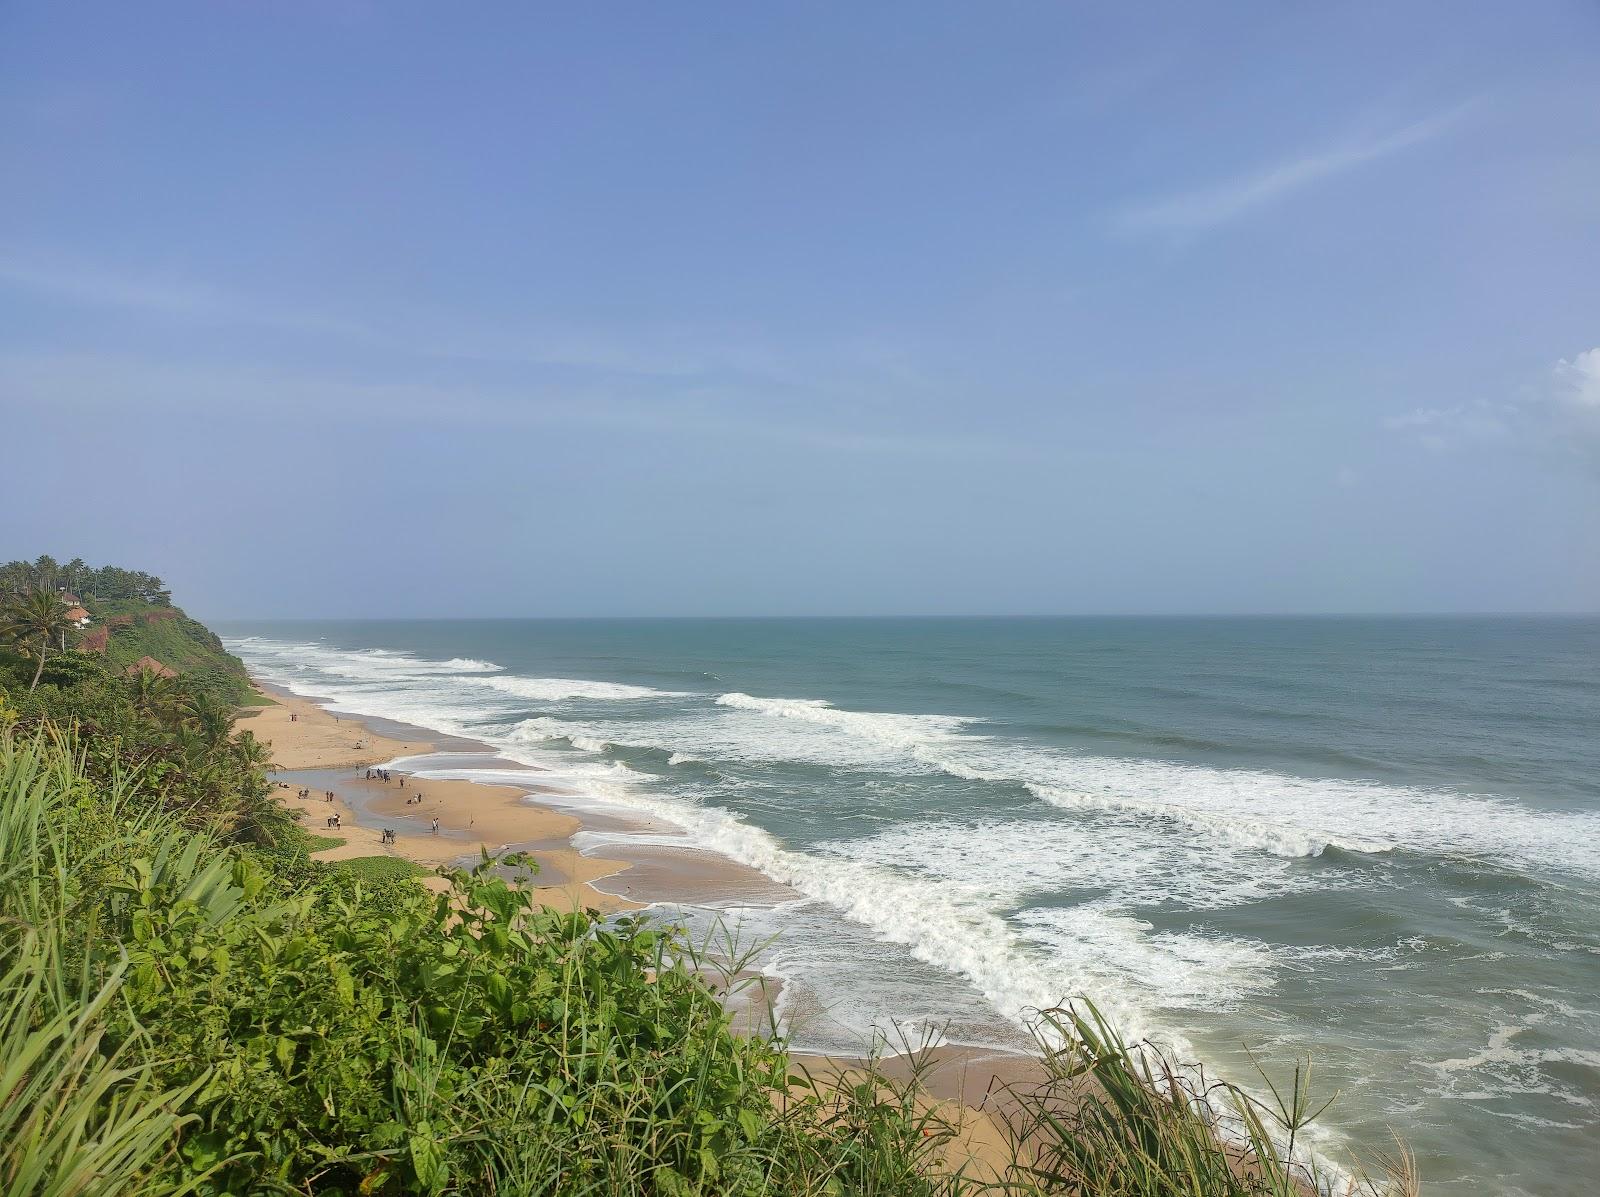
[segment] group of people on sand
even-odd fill
[[[308,800],[311,792],[309,787],[304,787],[297,792],[297,797],[303,800]],[[335,799],[335,791],[323,791],[323,801],[331,804]]]
[[[392,778],[390,771],[382,768],[368,768],[365,772],[365,780],[378,780],[388,783]],[[419,790],[415,790],[406,800],[406,805],[422,804],[425,795]],[[402,790],[406,787],[406,777],[402,774],[399,778],[399,785]]]
[[[393,845],[397,843],[396,830],[389,828],[384,828],[381,832],[380,843]],[[431,833],[437,836],[440,832],[440,821],[438,817],[434,817],[431,821]]]
[[[365,769],[365,780],[377,780],[387,783],[394,779],[391,772],[380,767]],[[419,790],[415,790],[406,798],[406,805],[421,805],[425,795]],[[392,829],[382,829],[381,843],[396,844],[396,832]],[[434,816],[431,820],[431,833],[437,836],[440,832],[440,819]],[[399,785],[403,790],[406,785],[406,777],[402,774],[399,778]]]
[[[384,844],[394,844],[397,842],[396,837],[396,831],[393,829],[386,828],[382,830],[380,842]],[[438,817],[434,817],[431,821],[431,833],[437,836],[440,832],[440,821]]]

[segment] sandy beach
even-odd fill
[[[340,844],[313,853],[313,859],[334,861],[376,856],[393,856],[429,868],[512,851],[526,851],[538,866],[536,893],[545,904],[564,909],[584,908],[608,912],[639,907],[639,902],[594,888],[592,882],[627,869],[627,862],[585,856],[572,846],[569,838],[582,827],[579,819],[530,800],[528,790],[463,781],[421,780],[392,769],[387,783],[369,767],[403,756],[427,753],[435,744],[423,739],[400,740],[373,732],[362,720],[333,714],[307,699],[274,693],[275,705],[242,709],[239,724],[270,745],[281,800],[301,814],[303,826],[314,833],[343,840]],[[424,883],[440,889],[443,879],[426,876]],[[393,842],[383,842],[383,830],[394,830]],[[339,816],[338,829],[328,827],[329,817]]]

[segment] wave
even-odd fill
[[[964,780],[1017,786],[1054,808],[1158,821],[1279,857],[1317,857],[1330,848],[1369,854],[1405,849],[1437,855],[1475,855],[1600,876],[1600,812],[1542,813],[1505,799],[1352,779],[1302,777],[1261,770],[1217,768],[1173,761],[1080,754],[990,734],[976,735],[962,729],[979,721],[953,716],[845,711],[819,699],[765,699],[734,692],[717,698],[719,705],[819,726],[852,738],[900,750],[908,763]]]
[[[224,644],[248,656],[252,663],[270,670],[275,665],[302,672],[308,668],[335,677],[359,681],[390,681],[413,677],[483,674],[501,671],[504,667],[491,661],[462,657],[439,660],[420,657],[409,651],[383,649],[353,650],[330,649],[320,644],[271,641],[256,637],[224,639]]]
[[[602,795],[621,805],[683,828],[693,842],[748,866],[810,898],[825,902],[852,920],[907,949],[916,959],[966,978],[1005,1016],[1026,1026],[1031,1014],[1088,992],[1088,978],[1058,966],[1033,949],[976,892],[927,879],[911,877],[874,863],[787,848],[769,833],[721,807],[698,805],[627,786]],[[1160,1035],[1176,1049],[1188,1053],[1188,1044],[1153,1027],[1140,1009],[1118,995],[1098,993],[1094,996],[1138,1037]]]
[[[902,714],[843,710],[822,699],[757,698],[744,693],[732,692],[717,696],[716,705],[840,730],[851,735],[890,745],[912,748],[928,742],[954,737],[962,727],[977,721],[958,716]]]
[[[1360,874],[1331,877],[1299,868],[1290,859],[1261,860],[1252,852],[1210,846],[1198,851],[1187,839],[1152,836],[1137,824],[1085,824],[1041,815],[1037,817],[964,819],[954,817],[897,823],[868,837],[828,841],[815,846],[818,851],[886,865],[910,874],[927,876],[982,897],[990,907],[1023,910],[1039,903],[1059,903],[1061,894],[1081,894],[1078,905],[1091,902],[1129,908],[1154,908],[1176,902],[1192,911],[1224,909],[1284,895],[1361,884]]]
[[[1104,821],[1140,823],[1153,832],[1187,836],[1197,850],[1223,843],[1274,858],[1313,858],[1333,849],[1368,855],[1403,850],[1438,856],[1478,857],[1512,866],[1600,876],[1600,812],[1541,812],[1507,799],[1343,778],[1304,777],[1266,771],[1074,752],[1023,738],[1017,728],[957,715],[844,710],[821,698],[760,697],[737,691],[706,695],[601,680],[507,674],[494,662],[461,657],[435,661],[395,650],[339,650],[320,644],[234,639],[233,646],[267,677],[301,693],[330,698],[344,710],[360,710],[469,736],[502,734],[516,702],[634,704],[626,718],[518,725],[515,736],[563,739],[581,751],[603,753],[613,748],[658,750],[679,763],[689,758],[714,766],[810,764],[912,776],[939,773],[958,780],[1008,787],[1053,809]]]
[[[1171,821],[1193,830],[1219,837],[1242,847],[1253,848],[1284,858],[1317,857],[1332,846],[1353,852],[1374,854],[1391,851],[1397,846],[1392,841],[1308,830],[1250,819],[1205,814],[1170,803],[1163,803],[1068,791],[1027,783],[1027,790],[1057,809],[1119,813]]]
[[[682,697],[686,696],[684,692],[667,691],[629,684],[581,679],[553,678],[533,678],[514,675],[481,679],[482,684],[506,694],[543,701],[588,700],[622,701]]]

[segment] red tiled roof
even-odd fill
[[[151,672],[163,677],[177,677],[177,672],[154,658],[147,655],[127,667],[125,673],[131,675],[141,672]]]

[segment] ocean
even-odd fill
[[[1030,1012],[1086,995],[1134,1038],[1149,1037],[1219,1075],[1262,1090],[1257,1061],[1276,1079],[1309,1055],[1319,1091],[1339,1094],[1317,1148],[1335,1158],[1388,1151],[1397,1133],[1417,1154],[1428,1193],[1561,1195],[1593,1192],[1600,1146],[1600,619],[1443,617],[368,621],[219,624],[227,642],[258,676],[333,706],[488,742],[505,758],[542,768],[580,803],[648,815],[792,888],[784,901],[673,915],[731,925],[779,976],[796,1046],[848,1053],[878,1034],[914,1040],[931,1027],[955,1043],[1025,1045]],[[419,766],[456,775],[501,776],[480,758],[430,757]]]

